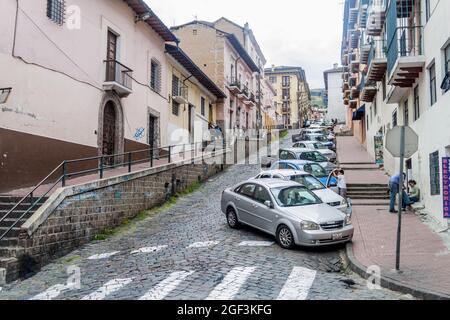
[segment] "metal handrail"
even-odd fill
[[[83,175],[90,173],[99,173],[101,179],[103,179],[104,171],[109,169],[113,169],[127,165],[128,167],[128,173],[132,173],[132,165],[139,163],[150,162],[150,167],[153,168],[154,160],[167,158],[169,164],[172,163],[172,151],[178,147],[183,147],[183,159],[186,159],[186,152],[191,152],[193,162],[198,155],[198,146],[200,146],[203,161],[206,148],[203,147],[203,142],[193,142],[195,143],[173,145],[164,147],[151,148],[110,155],[105,155],[69,160],[65,160],[40,182],[10,210],[2,217],[0,217],[0,223],[9,217],[26,199],[31,198],[30,206],[4,233],[0,235],[0,240],[4,239],[8,234],[12,230],[16,227],[18,223],[60,183],[65,187],[67,178]],[[79,164],[85,162],[99,160],[99,164],[96,168],[75,172],[67,172],[67,165],[72,164]],[[42,186],[54,175],[61,170],[62,174],[57,179],[43,195],[33,202],[33,194]],[[123,161],[112,165],[104,165],[104,159],[111,159],[127,156],[127,161]],[[132,155],[145,152],[151,156],[142,159],[133,161]],[[167,155],[155,157],[154,152],[163,150],[168,150]],[[222,146],[224,151],[226,149],[225,140],[223,140]],[[216,143],[214,149],[211,154],[216,155]],[[189,150],[185,149],[188,146],[193,148]]]

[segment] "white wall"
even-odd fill
[[[342,72],[333,72],[328,74],[328,112],[326,118],[328,120],[337,119],[341,122],[346,122],[346,109],[343,103],[342,92]]]

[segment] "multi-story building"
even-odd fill
[[[214,83],[187,55],[183,50],[177,46],[166,44],[166,50],[168,58],[168,86],[170,111],[167,132],[169,133],[168,142],[171,145],[180,145],[196,143],[207,143],[210,139],[210,124],[215,123],[215,106],[216,102],[227,97],[222,90],[217,87]]]
[[[338,66],[336,63],[333,68],[325,71],[324,74],[325,88],[324,97],[324,101],[327,111],[326,119],[331,121],[332,120],[337,119],[340,124],[346,122],[346,111],[343,104],[342,95],[342,80],[343,68]]]
[[[299,67],[295,67],[281,66],[277,67],[273,66],[272,68],[267,68],[265,71],[265,75],[267,79],[274,87],[276,91],[277,112],[282,115],[282,124],[287,127],[292,128],[297,128],[301,127],[306,115],[311,107],[310,102],[311,98],[309,89],[304,70]]]
[[[172,28],[173,33],[181,40],[180,46],[193,60],[216,84],[226,94],[227,98],[217,104],[216,113],[216,123],[226,133],[227,131],[257,129],[257,102],[256,97],[258,88],[255,81],[255,73],[259,73],[260,69],[235,34],[218,29],[213,22],[193,21],[182,25]]]
[[[1,192],[9,188],[35,184],[64,160],[108,154],[107,155],[162,146],[168,143],[167,124],[169,120],[168,103],[168,73],[165,50],[166,43],[177,43],[178,39],[142,0],[135,0],[21,1],[5,0],[2,4],[0,24],[0,88],[10,88],[9,99],[0,108]]]
[[[379,0],[361,1],[347,0],[343,31],[354,21],[360,21],[355,35],[348,31],[355,43],[350,40],[343,48],[343,60],[347,62],[346,54],[350,55],[349,43],[359,55],[355,63],[360,63],[360,97],[359,110],[355,110],[355,118],[360,118],[364,123],[364,134],[367,138],[364,144],[379,164],[383,164],[387,172],[391,174],[398,172],[400,165],[399,160],[392,157],[385,148],[387,131],[398,125],[410,126],[419,136],[419,151],[405,163],[407,169],[408,179],[418,180],[421,190],[421,200],[425,207],[425,211],[442,224],[447,225],[448,220],[444,218],[443,205],[447,187],[442,185],[443,172],[442,159],[450,156],[450,132],[447,127],[450,120],[450,111],[447,107],[450,103],[450,24],[448,23],[449,1],[427,0]],[[351,60],[345,67],[352,69]]]
[[[263,128],[270,130],[277,128],[282,123],[279,123],[280,117],[277,112],[275,97],[276,92],[272,84],[266,79],[261,80],[261,86],[263,94],[261,98],[262,101],[261,106],[263,118]]]

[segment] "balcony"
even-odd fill
[[[358,106],[358,100],[356,99],[352,99],[354,100],[349,100],[349,108],[354,109],[356,109]]]
[[[368,81],[364,76],[361,82],[361,89],[360,100],[364,102],[373,102],[375,97],[377,93],[377,90],[376,83],[372,81]]]
[[[368,17],[367,21],[366,30],[367,35],[374,36],[381,36],[383,28],[386,18],[386,0],[373,0],[368,10]]]
[[[188,98],[188,87],[182,84],[182,82],[181,82],[177,84],[173,84],[172,89],[173,100],[180,104],[187,104],[189,103]]]
[[[282,114],[290,114],[291,112],[291,108],[289,107],[282,107]]]
[[[107,91],[113,91],[117,93],[119,97],[123,98],[129,96],[132,92],[132,75],[133,71],[119,62],[115,60],[105,60],[106,68],[106,74],[105,81],[103,84],[103,89]]]
[[[360,9],[356,7],[354,8],[350,8],[349,12],[349,16],[348,21],[349,21],[349,25],[353,26],[358,20],[359,10]]]
[[[250,95],[249,94],[249,90],[247,85],[243,85],[241,88],[241,90],[238,94],[238,98],[242,100],[244,100],[249,99]]]
[[[357,49],[359,46],[359,40],[361,32],[360,31],[355,29],[350,31],[350,48],[355,49]]]
[[[350,91],[350,100],[354,100],[359,99],[360,91],[360,87],[358,86],[353,86]]]
[[[369,55],[368,62],[367,80],[374,82],[381,81],[385,75],[387,67],[387,60],[385,48],[385,44],[384,40],[376,39],[372,42]]]
[[[227,86],[231,93],[233,94],[237,94],[241,93],[241,84],[239,80],[234,77],[231,77],[228,82]]]
[[[367,65],[368,63],[369,56],[371,47],[371,41],[369,40],[369,36],[367,36],[365,32],[362,32],[361,34],[360,45],[360,62],[363,64]]]
[[[256,106],[256,101],[254,93],[250,92],[247,97],[244,99],[243,103],[247,106],[251,108],[252,108]]]

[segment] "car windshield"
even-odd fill
[[[315,151],[317,152],[313,152],[314,158],[315,156],[315,161],[318,162],[326,162],[329,160],[321,154],[322,153]]]
[[[308,171],[310,173],[315,177],[318,178],[328,177],[327,173],[324,168],[319,165],[315,164],[311,164],[310,167],[310,172]]]
[[[271,191],[279,206],[284,207],[295,207],[313,205],[323,203],[316,195],[306,188],[298,186],[300,187],[291,187],[285,188],[287,187],[272,188]]]
[[[327,147],[321,143],[315,143],[314,145],[315,149],[324,150],[322,149],[327,149]]]
[[[328,142],[328,138],[324,136],[316,136],[316,140],[320,142]]]
[[[313,191],[325,189],[325,186],[318,180],[314,177],[309,175],[297,175],[291,177],[291,180],[300,184],[304,186],[310,190]]]

